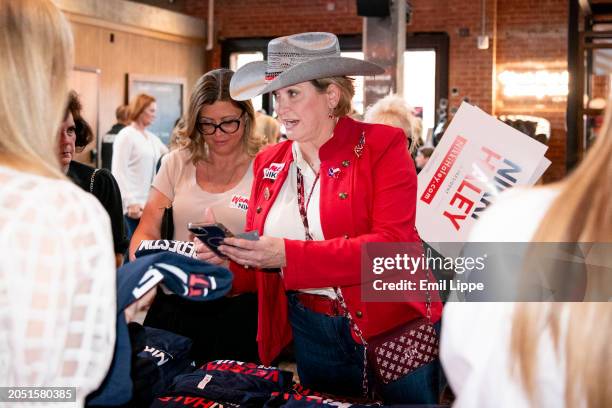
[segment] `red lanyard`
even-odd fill
[[[319,178],[319,172],[317,173],[307,198],[305,201],[304,188],[304,183],[303,176],[298,166],[296,164],[297,174],[297,194],[299,210],[300,214],[305,230],[305,240],[314,240],[310,232],[309,227],[307,216],[307,209],[309,204],[315,187]]]

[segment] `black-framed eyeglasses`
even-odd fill
[[[237,119],[223,121],[218,124],[216,124],[209,122],[197,122],[196,125],[198,131],[204,135],[211,135],[215,133],[218,128],[223,132],[227,134],[232,134],[236,132],[240,128],[240,124],[242,116],[244,115],[244,110]]]

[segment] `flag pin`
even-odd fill
[[[341,170],[338,168],[329,168],[328,171],[328,175],[329,177],[338,178],[339,174]]]

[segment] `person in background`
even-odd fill
[[[112,169],[112,164],[113,146],[116,135],[125,127],[129,124],[129,109],[128,105],[120,105],[115,112],[117,122],[113,125],[109,131],[103,136],[101,150],[102,168],[110,170]]]
[[[348,117],[354,92],[353,81],[346,75],[372,75],[384,72],[378,65],[356,59],[341,57],[337,37],[329,33],[303,33],[272,40],[268,46],[268,61],[250,63],[239,69],[232,79],[230,88],[233,99],[244,100],[272,91],[279,119],[286,129],[289,141],[269,147],[257,156],[254,167],[254,180],[245,230],[257,230],[261,236],[257,242],[228,237],[220,248],[231,260],[231,271],[251,272],[257,277],[259,300],[259,353],[264,364],[269,364],[293,340],[298,373],[303,386],[322,392],[358,396],[369,391],[363,382],[368,378],[364,344],[373,337],[426,316],[434,324],[441,318],[440,302],[363,302],[361,294],[361,247],[367,242],[420,242],[415,228],[416,190],[416,173],[408,150],[406,134],[402,130],[385,125],[360,123]],[[421,402],[434,403],[438,401],[437,378],[439,363],[434,360],[415,371],[387,384],[376,384],[377,391],[387,403]]]
[[[413,155],[417,148],[421,143],[422,120],[413,114],[412,109],[401,96],[395,94],[391,94],[379,100],[373,105],[367,108],[364,117],[364,121],[368,123],[378,123],[398,127],[403,130],[406,136],[410,153]]]
[[[256,111],[256,134],[262,138],[263,145],[272,145],[278,143],[281,136],[280,125],[277,120],[270,116],[265,113],[265,111]]]
[[[68,78],[74,62],[71,26],[51,0],[0,0],[0,118],[0,192],[0,387],[71,387],[74,397],[70,406],[83,407],[86,396],[98,388],[109,368],[114,351],[116,308],[116,279],[110,222],[103,208],[93,196],[84,192],[67,179],[61,171],[56,150],[56,136],[63,116],[68,88]]]
[[[169,139],[168,150],[172,151],[176,149],[182,148],[187,146],[190,140],[181,136],[184,132],[185,122],[184,117],[180,117],[175,123]]]
[[[125,228],[123,216],[121,195],[117,183],[111,173],[105,169],[96,169],[73,160],[75,153],[90,143],[94,136],[90,127],[81,115],[82,107],[76,91],[69,91],[68,101],[64,115],[64,119],[59,129],[57,151],[62,170],[72,181],[84,190],[93,194],[103,206],[111,220],[116,266],[121,266],[128,243],[125,233]]]
[[[136,228],[143,211],[155,173],[157,162],[162,155],[168,152],[167,148],[158,137],[145,129],[155,121],[157,105],[154,97],[146,94],[139,94],[132,101],[129,107],[131,124],[122,129],[116,137],[113,149],[112,172],[119,185],[123,201],[123,210],[128,231],[128,239],[130,239]]]
[[[416,157],[415,158],[415,162],[417,173],[418,174],[425,166],[433,153],[434,149],[433,147],[423,146],[425,147],[420,147],[417,151]]]
[[[222,221],[228,226],[235,223],[244,225],[253,177],[252,159],[260,148],[260,142],[255,135],[255,118],[251,101],[233,101],[229,94],[229,83],[234,71],[226,69],[217,69],[207,73],[198,80],[193,91],[183,125],[178,128],[179,138],[188,144],[184,147],[175,149],[164,157],[160,170],[155,179],[140,223],[131,240],[130,251],[132,257],[142,240],[160,239],[160,230],[164,208],[173,206],[174,240],[189,241],[193,238],[187,228],[188,223],[206,221],[205,209],[217,209],[220,213],[230,211],[232,219]],[[194,358],[200,362],[217,359],[257,360],[256,334],[257,310],[254,275],[237,272],[233,284],[233,296],[210,302],[192,302],[158,293],[145,322],[149,326],[165,329],[191,338],[194,342]],[[213,261],[206,252],[200,251],[200,259]]]
[[[181,137],[182,130],[184,127],[184,117],[181,117],[176,120],[169,139],[168,146],[168,153],[175,150],[179,148],[186,147],[188,143],[188,139]],[[155,171],[157,175],[157,173],[161,167],[162,162],[166,156],[167,153],[161,156],[156,163],[156,167]]]
[[[566,302],[480,303],[446,303],[441,342],[441,359],[450,384],[456,396],[454,407],[580,407],[591,408],[612,406],[610,339],[612,335],[612,308],[609,302],[612,289],[611,266],[609,246],[612,240],[612,113],[608,110],[602,132],[581,163],[568,178],[557,183],[537,188],[521,190],[512,189],[502,195],[481,217],[470,234],[470,242],[529,242],[542,248],[542,242],[551,245],[581,243],[604,252],[600,263],[588,264],[585,273],[573,274],[555,265],[553,274],[547,276],[549,285],[576,293],[576,288],[584,288],[585,301]]]

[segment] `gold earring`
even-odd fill
[[[328,118],[330,119],[334,119],[335,117],[333,108],[329,108]]]

